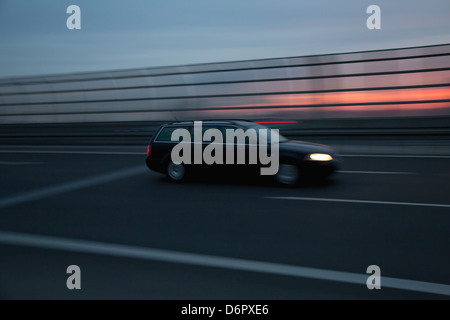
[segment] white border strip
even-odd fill
[[[362,285],[366,286],[368,275],[346,272],[274,263],[207,255],[173,251],[142,247],[89,241],[25,234],[0,231],[0,243],[8,245],[15,245],[48,249],[114,256],[119,257],[192,265],[225,269],[274,274],[278,275],[341,282]],[[437,294],[450,296],[450,285],[403,279],[381,276],[381,287]]]

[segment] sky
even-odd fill
[[[216,62],[348,52],[450,43],[450,1],[446,0],[228,0],[70,0],[0,0],[0,78],[7,77],[125,69]],[[65,24],[70,15],[65,12],[69,5],[78,5],[81,10],[81,30],[69,30]],[[381,30],[369,30],[365,24],[370,15],[365,12],[370,5],[379,5],[381,12]]]

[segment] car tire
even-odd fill
[[[298,184],[300,180],[300,171],[299,169],[296,165],[288,163],[280,163],[278,171],[276,175],[275,176],[277,182],[282,185],[289,186],[293,186]]]
[[[167,176],[171,181],[178,182],[183,180],[186,174],[186,169],[184,165],[182,164],[176,164],[173,162],[169,162],[166,168],[166,174]]]

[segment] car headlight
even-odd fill
[[[319,161],[328,161],[333,160],[333,157],[331,155],[323,153],[313,153],[306,156],[307,161],[308,160]]]

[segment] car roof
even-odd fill
[[[241,119],[219,119],[217,120],[207,119],[205,120],[200,120],[182,121],[171,122],[166,124],[166,126],[172,126],[172,125],[176,126],[181,125],[179,126],[186,125],[193,125],[195,121],[202,121],[202,124],[216,124],[214,125],[221,124],[234,124],[244,126],[249,126],[256,123],[249,120]]]

